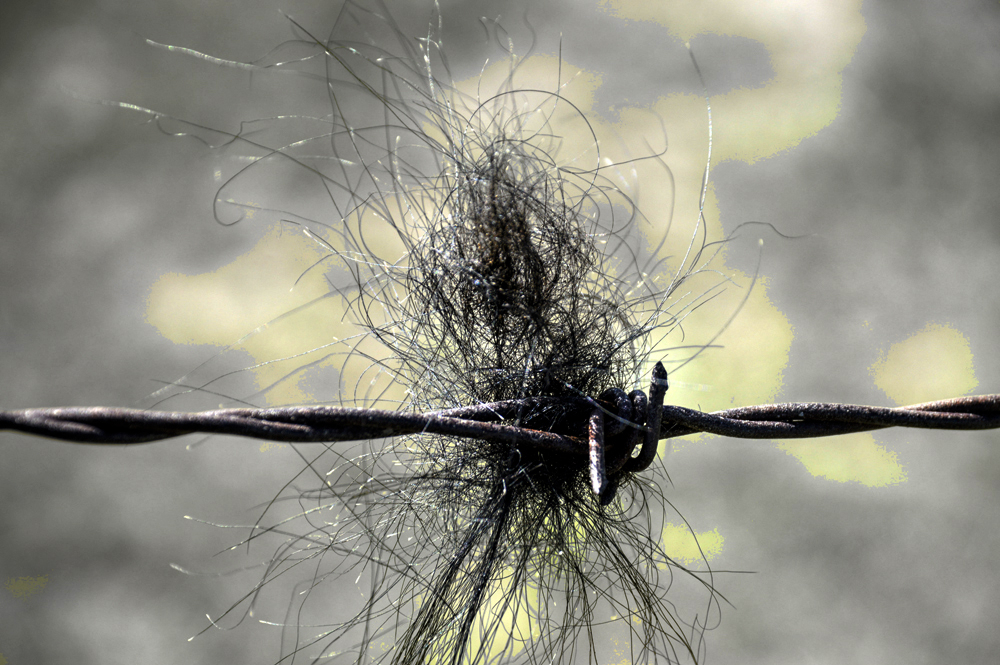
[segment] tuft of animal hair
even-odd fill
[[[292,20],[297,36],[274,51],[269,64],[230,63],[245,68],[295,71],[324,85],[329,114],[278,118],[301,136],[264,149],[220,189],[219,202],[245,210],[251,206],[226,197],[225,188],[278,159],[323,191],[329,215],[283,213],[284,221],[300,226],[342,270],[328,279],[359,334],[313,351],[306,369],[336,364],[342,403],[425,411],[522,399],[514,413],[497,413],[497,421],[541,429],[568,422],[587,428],[581,401],[591,405],[606,390],[646,387],[651,368],[687,314],[714,292],[678,298],[679,286],[705,270],[711,258],[700,224],[684,257],[670,269],[638,228],[648,223],[616,180],[627,165],[601,162],[597,137],[587,146],[565,146],[560,129],[569,122],[589,129],[585,115],[566,97],[557,71],[551,91],[518,87],[521,63],[497,22],[484,22],[511,65],[500,89],[472,95],[454,85],[440,41],[440,10],[435,7],[426,37],[408,39],[382,2],[345,2],[330,36],[320,39]],[[672,508],[663,491],[667,478],[660,466],[616,477],[617,495],[606,506],[594,496],[586,461],[510,444],[422,435],[348,446],[294,447],[306,464],[302,475],[271,503],[245,543],[269,534],[283,539],[255,590],[226,614],[256,611],[263,594],[282,587],[293,596],[282,625],[284,662],[497,663],[697,662],[704,656],[703,632],[717,621],[719,602],[709,570],[693,571],[670,559],[659,539]],[[182,381],[171,387],[180,391],[227,392],[217,384]],[[241,130],[225,143],[265,145]],[[297,571],[306,581],[288,582]],[[286,375],[301,378],[301,366]]]

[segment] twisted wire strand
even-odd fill
[[[195,412],[164,412],[112,407],[63,407],[0,411],[0,430],[12,430],[70,442],[113,445],[145,443],[196,433],[232,435],[283,442],[337,442],[425,433],[531,445],[546,450],[580,456],[588,455],[585,420],[574,430],[545,431],[495,422],[514,417],[520,407],[541,405],[546,400],[574,401],[563,398],[533,398],[421,413],[406,413],[374,409],[320,406],[261,409],[237,408]],[[1000,429],[1000,394],[956,398],[894,408],[832,403],[790,403],[757,405],[708,413],[677,406],[664,405],[659,439],[665,439],[701,432],[737,438],[760,439],[814,438],[894,427],[958,430]]]

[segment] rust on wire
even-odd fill
[[[429,433],[530,445],[543,450],[585,457],[589,450],[584,427],[560,423],[550,431],[499,423],[518,406],[533,406],[543,401],[538,398],[500,402],[425,413],[407,413],[373,409],[319,406],[260,409],[236,408],[194,412],[152,411],[112,407],[63,407],[0,411],[0,428],[73,442],[97,444],[134,444],[151,442],[195,433],[232,435],[285,442],[335,442]],[[671,405],[662,406],[659,440],[701,432],[737,438],[762,439],[811,438],[897,427],[960,430],[1000,429],[1000,394],[962,397],[895,408],[829,403],[791,403],[756,405],[708,413]],[[574,400],[585,406],[585,398]]]

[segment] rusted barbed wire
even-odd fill
[[[0,411],[0,428],[78,443],[105,444],[139,444],[197,433],[231,435],[285,442],[334,442],[428,433],[532,445],[552,451],[584,456],[588,453],[584,417],[572,426],[564,425],[545,431],[502,423],[524,409],[556,401],[585,410],[590,408],[587,398],[547,398],[515,400],[422,413],[407,413],[374,409],[321,406],[270,408],[234,408],[195,412],[167,412],[111,407],[63,407]],[[664,405],[660,433],[660,440],[701,432],[737,438],[760,439],[813,438],[896,427],[960,430],[1000,429],[1000,394],[956,398],[894,408],[832,403],[784,403],[749,406],[709,413],[683,407]]]

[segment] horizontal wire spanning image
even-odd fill
[[[585,435],[571,427],[563,431],[538,431],[529,427],[498,424],[519,407],[541,404],[553,398],[494,403],[427,413],[406,413],[373,409],[338,407],[233,408],[194,413],[151,411],[110,407],[61,407],[0,411],[0,428],[72,442],[121,445],[151,442],[197,433],[227,434],[281,442],[331,442],[425,433],[433,433],[520,443],[571,455],[587,455]],[[791,403],[756,405],[709,413],[664,404],[659,440],[701,432],[737,438],[760,439],[803,438],[830,436],[895,427],[954,430],[1000,429],[1000,394],[961,397],[899,407],[884,407],[827,403]],[[581,399],[571,406],[583,410],[589,403]],[[606,417],[621,417],[609,410]]]
[[[587,420],[572,422],[572,414],[596,413],[611,424],[615,435],[631,429],[631,447],[613,452],[627,460],[646,458],[643,471],[656,454],[655,441],[702,432],[735,438],[758,439],[790,439],[824,437],[896,427],[951,430],[1000,429],[1000,394],[961,397],[899,407],[884,407],[829,403],[789,403],[748,406],[710,413],[669,405],[660,406],[660,430],[655,436],[645,423],[628,420],[634,412],[625,400],[616,404],[585,398],[528,398],[425,413],[412,413],[362,408],[309,406],[262,409],[237,408],[198,412],[163,412],[111,407],[63,407],[0,411],[0,428],[76,443],[124,445],[146,443],[198,433],[240,436],[279,442],[336,442],[420,434],[438,434],[525,446],[566,457],[570,466],[597,449],[602,466],[611,448],[607,429],[588,427]],[[533,429],[531,419],[520,415],[559,402],[564,416],[558,426],[545,430]],[[603,472],[592,462],[591,475],[596,487],[604,485]],[[637,449],[640,430],[655,443],[651,449],[646,441]]]

